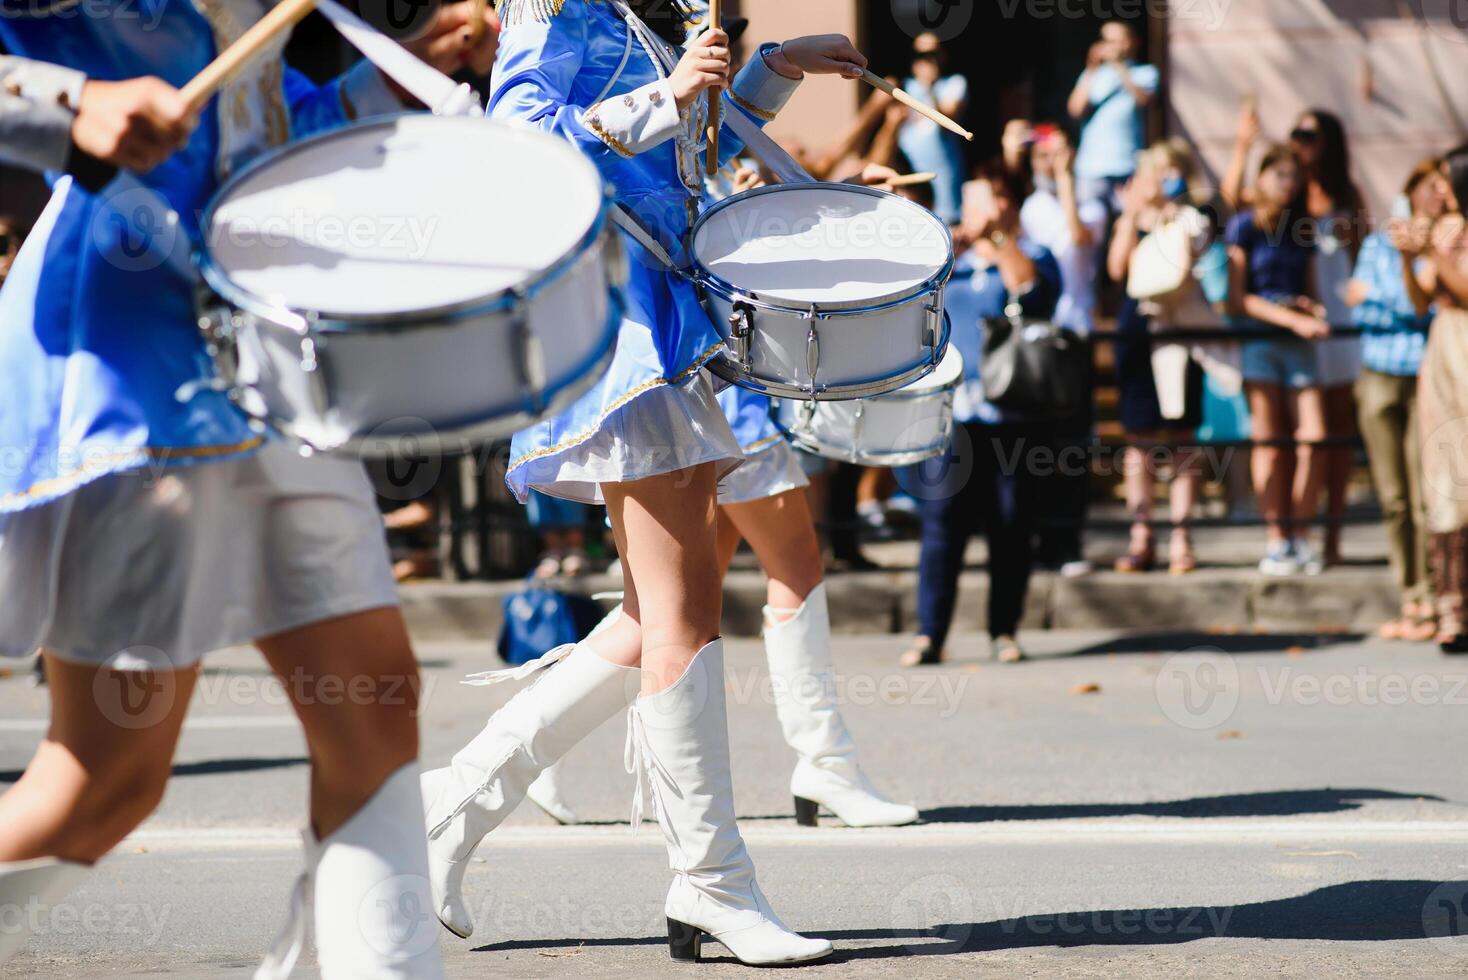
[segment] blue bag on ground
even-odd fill
[[[498,651],[503,660],[510,665],[519,665],[534,659],[563,644],[580,642],[604,617],[600,607],[591,599],[531,582],[503,600],[504,620],[498,643]]]

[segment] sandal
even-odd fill
[[[1181,576],[1193,573],[1198,567],[1198,562],[1193,549],[1191,535],[1184,529],[1176,529],[1173,533],[1170,547],[1169,574],[1176,576]]]
[[[1114,570],[1119,573],[1126,574],[1136,574],[1150,572],[1155,568],[1155,550],[1152,544],[1148,543],[1145,547],[1138,549],[1134,547],[1128,554],[1116,560]]]
[[[931,638],[921,635],[915,638],[910,648],[899,656],[899,665],[905,668],[936,665],[942,663],[944,658],[942,649],[935,651]]]

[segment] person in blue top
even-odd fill
[[[143,18],[134,3],[100,0],[79,17],[73,4],[0,3],[0,42],[29,65],[9,72],[0,131],[27,131],[25,145],[0,147],[0,154],[49,172],[55,193],[0,292],[0,601],[5,627],[0,656],[26,656],[41,648],[52,701],[51,729],[20,780],[0,798],[0,907],[53,903],[147,816],[161,798],[204,653],[254,641],[291,696],[310,746],[312,794],[306,869],[291,912],[294,925],[257,976],[283,977],[302,950],[305,916],[312,914],[323,976],[437,978],[443,974],[434,937],[410,913],[429,899],[417,769],[416,664],[400,612],[374,497],[362,467],[349,460],[308,459],[253,428],[229,400],[206,383],[213,373],[197,328],[189,253],[198,236],[197,217],[228,174],[279,145],[362,117],[406,108],[373,67],[363,63],[321,87],[283,64],[284,38],[229,82],[216,100],[195,117],[177,91],[269,9],[255,0],[202,4],[156,0]],[[442,69],[457,70],[464,56],[486,71],[493,56],[494,31],[466,39],[474,7],[468,2],[445,7],[410,48]],[[130,171],[91,191],[67,171],[101,177],[109,165]],[[24,930],[0,929],[0,963],[24,942]],[[351,698],[325,697],[316,680],[359,692]]]
[[[1227,313],[1249,327],[1275,329],[1279,337],[1247,340],[1242,345],[1242,371],[1250,408],[1255,445],[1251,457],[1254,486],[1267,527],[1267,549],[1259,568],[1266,575],[1320,574],[1324,562],[1307,541],[1306,530],[1315,517],[1325,474],[1323,453],[1314,445],[1325,437],[1325,409],[1311,342],[1329,335],[1329,325],[1314,282],[1314,227],[1304,208],[1299,167],[1289,147],[1277,146],[1267,152],[1260,163],[1252,207],[1240,211],[1224,232],[1230,273]],[[1293,434],[1295,446],[1281,445]]]
[[[641,820],[646,780],[675,875],[665,906],[673,957],[696,960],[705,934],[724,944],[742,963],[799,963],[829,955],[830,942],[798,936],[782,924],[763,895],[734,818],[722,652],[716,497],[719,479],[745,457],[718,404],[704,367],[723,346],[690,281],[676,270],[704,191],[708,91],[721,88],[724,119],[743,113],[752,125],[773,119],[808,71],[860,78],[865,60],[846,38],[828,34],[762,46],[730,84],[728,36],[710,29],[683,51],[691,9],[680,0],[504,0],[499,6],[504,31],[491,94],[491,117],[561,135],[583,151],[615,189],[615,201],[642,229],[624,242],[629,252],[628,308],[614,361],[599,383],[568,410],[515,436],[507,482],[522,498],[527,489],[607,505],[625,576],[624,611],[587,642],[551,651],[527,669],[539,679],[492,717],[483,732],[425,780],[434,907],[446,927],[465,937],[474,929],[462,892],[464,872],[477,845],[521,799],[538,772],[630,702],[627,763],[638,779],[632,822]],[[742,143],[726,124],[720,138],[720,164],[742,151]]]
[[[918,467],[901,481],[920,502],[922,526],[918,594],[918,634],[902,660],[904,666],[941,662],[954,611],[967,542],[978,524],[984,527],[989,549],[988,629],[996,657],[1009,663],[1024,657],[1016,638],[1031,575],[1032,502],[1037,474],[1029,453],[1048,446],[1051,438],[1044,427],[1012,415],[985,400],[981,378],[985,320],[1004,317],[1014,303],[1027,318],[1052,318],[1062,291],[1061,271],[1051,252],[1023,237],[1019,217],[1025,191],[1020,179],[1000,163],[983,166],[967,193],[961,237],[970,244],[959,260],[944,298],[952,324],[952,341],[965,359],[965,379],[955,398],[955,443],[947,456]]]
[[[961,211],[961,192],[965,167],[961,138],[945,130],[925,116],[910,111],[898,134],[899,146],[914,171],[936,173],[932,186],[935,213],[950,225],[959,223]],[[946,74],[947,57],[938,35],[924,32],[914,39],[911,75],[902,84],[908,94],[954,119],[961,119],[967,103],[968,85],[966,77],[960,73]]]
[[[1155,66],[1135,62],[1138,40],[1135,28],[1127,21],[1111,21],[1102,26],[1100,38],[1089,50],[1086,69],[1081,74],[1068,100],[1069,115],[1083,124],[1075,161],[1075,171],[1081,198],[1102,200],[1114,213],[1120,210],[1118,191],[1134,172],[1137,155],[1146,145],[1145,111],[1158,91],[1160,76]]]
[[[1388,536],[1391,563],[1401,598],[1401,615],[1379,628],[1382,637],[1425,642],[1436,637],[1437,627],[1428,560],[1428,540],[1417,404],[1418,378],[1434,311],[1420,312],[1413,295],[1423,261],[1406,259],[1398,245],[1413,247],[1412,238],[1420,238],[1447,212],[1449,192],[1441,158],[1429,158],[1416,165],[1402,191],[1409,214],[1365,238],[1348,291],[1354,324],[1362,328],[1362,369],[1355,388],[1361,430]]]

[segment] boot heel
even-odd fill
[[[672,918],[667,919],[670,955],[674,961],[701,962],[701,946],[703,935],[702,931]]]
[[[794,799],[796,821],[798,825],[808,827],[818,827],[819,803],[797,796]]]

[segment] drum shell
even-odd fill
[[[941,284],[895,302],[871,309],[805,310],[760,302],[706,281],[699,283],[704,306],[729,347],[709,364],[711,372],[730,382],[774,397],[823,401],[861,398],[896,390],[930,373],[941,359],[948,344],[948,328],[944,317]],[[745,368],[741,363],[735,329],[742,319],[752,326]],[[814,379],[810,371],[813,332],[818,357]]]
[[[831,459],[867,466],[893,467],[909,465],[938,457],[948,450],[953,435],[955,385],[921,392],[899,392],[853,401],[799,402],[785,399],[772,403],[776,421],[793,443],[801,449]]]
[[[314,450],[372,456],[424,450],[453,450],[509,435],[569,405],[600,378],[613,355],[622,311],[620,297],[608,287],[619,275],[620,254],[611,227],[602,222],[600,234],[586,248],[521,294],[494,298],[481,306],[437,314],[411,314],[371,320],[325,320],[262,310],[241,310],[233,316],[228,348],[235,365],[221,371],[244,410]],[[491,398],[490,392],[517,392],[513,398]]]

